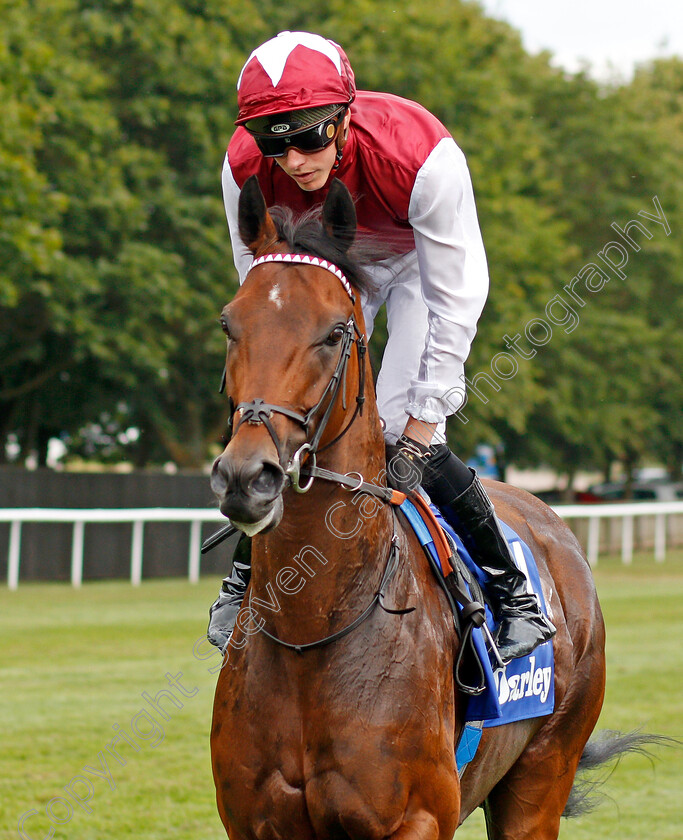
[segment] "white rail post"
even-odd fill
[[[194,584],[199,581],[201,548],[201,521],[196,520],[191,523],[189,557],[189,565],[188,572],[189,582]]]
[[[588,535],[587,558],[590,566],[594,567],[598,564],[600,528],[600,517],[596,515],[589,518]]]
[[[624,515],[622,519],[622,563],[628,565],[632,563],[633,556],[634,518],[632,515]]]
[[[12,520],[10,527],[10,535],[8,561],[8,588],[12,591],[17,590],[19,581],[19,571],[21,538],[21,520]]]
[[[82,585],[83,567],[84,525],[84,521],[78,520],[74,522],[72,540],[71,573],[71,582],[73,587],[78,588]]]
[[[666,514],[655,514],[655,542],[654,549],[656,562],[664,562],[666,550]]]
[[[131,581],[132,585],[136,586],[140,585],[142,577],[143,530],[144,521],[140,519],[136,519],[133,524],[132,544],[131,553]]]

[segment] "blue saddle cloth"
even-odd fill
[[[478,741],[481,736],[481,726],[491,727],[550,714],[554,708],[554,661],[552,640],[540,645],[529,655],[513,660],[502,669],[493,670],[481,629],[474,629],[473,634],[475,647],[486,677],[486,689],[481,695],[468,697],[465,721],[477,723],[476,727],[467,727],[460,749],[465,741]],[[536,563],[529,548],[509,526],[500,522],[516,563],[527,579],[528,585],[537,595],[543,611],[548,614]],[[419,513],[407,499],[400,507],[416,533],[421,543],[440,564],[431,536]],[[443,517],[436,507],[431,505],[438,522],[454,541],[459,555],[485,590],[486,577],[474,562],[460,539]],[[495,635],[496,624],[487,605],[486,613],[488,627]],[[472,731],[478,729],[478,736]]]

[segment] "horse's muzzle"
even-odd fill
[[[245,459],[234,459],[226,450],[213,464],[211,476],[211,487],[218,499],[221,512],[230,519],[232,523],[250,536],[263,530],[274,527],[279,523],[282,515],[282,492],[285,482],[285,474],[279,463],[255,454]]]

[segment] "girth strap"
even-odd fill
[[[453,571],[453,567],[450,560],[452,555],[452,550],[441,527],[435,518],[429,505],[419,491],[410,494],[410,500],[421,514],[423,522],[429,531],[435,546],[441,562],[444,577],[448,577]]]

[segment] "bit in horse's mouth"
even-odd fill
[[[271,508],[267,514],[258,521],[250,523],[246,522],[242,522],[234,518],[230,517],[231,523],[248,537],[251,537],[259,533],[266,532],[276,527],[279,523],[282,517],[283,511],[283,506],[282,497],[280,496],[275,499]],[[221,504],[221,509],[224,515],[229,515],[223,510]]]

